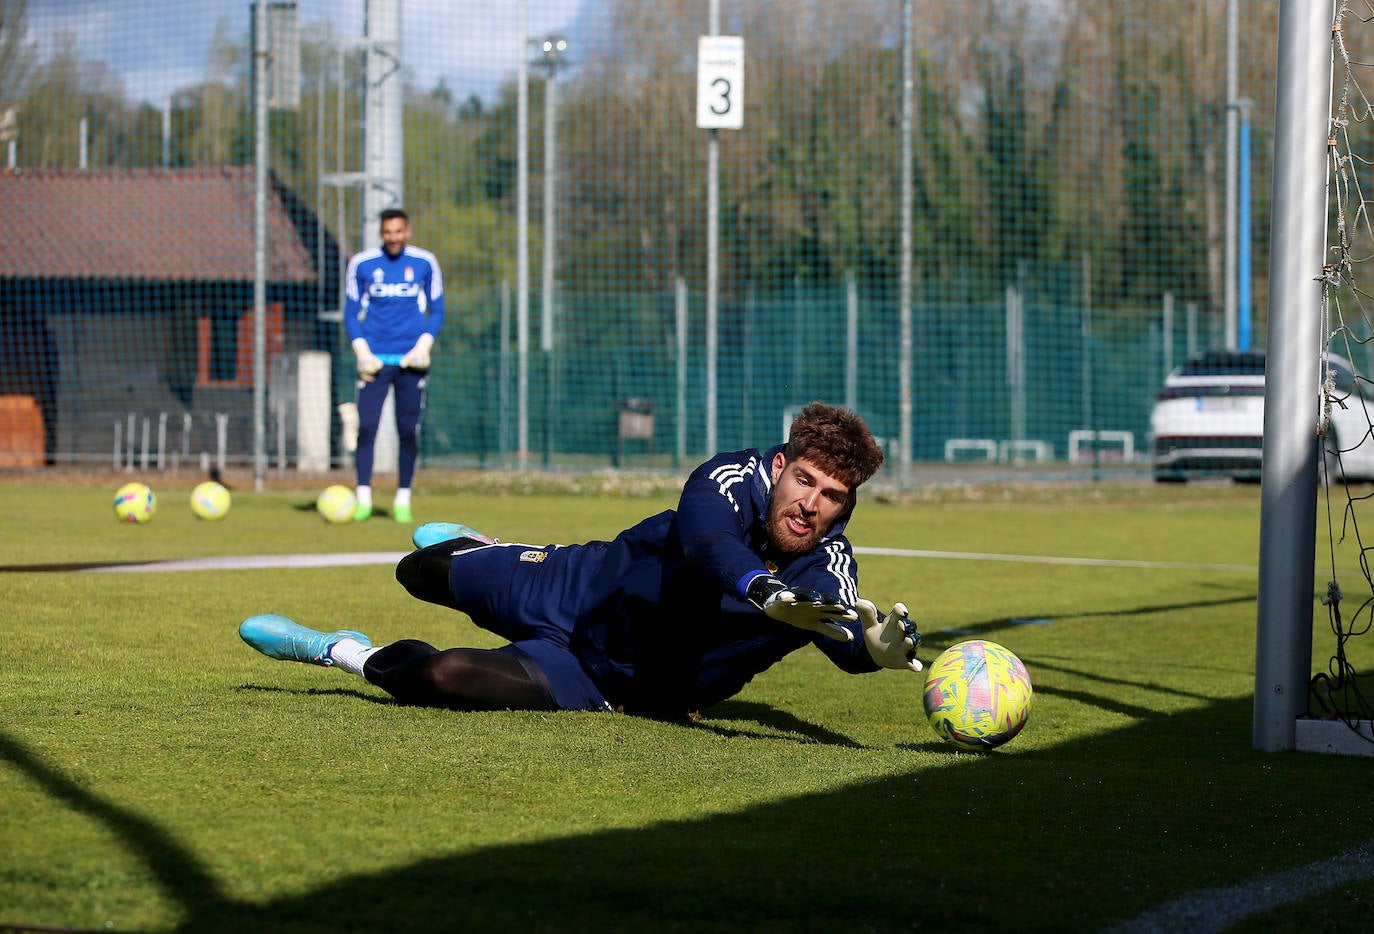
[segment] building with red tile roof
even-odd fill
[[[254,171],[251,167],[24,170],[0,171],[0,222],[7,235],[0,243],[0,339],[8,343],[11,364],[0,368],[0,423],[8,411],[37,412],[42,419],[36,430],[30,413],[23,424],[0,424],[0,467],[30,464],[11,452],[41,434],[42,463],[108,461],[138,448],[140,459],[149,455],[148,425],[163,432],[156,455],[198,455],[226,425],[232,452],[250,452],[253,379],[255,243]],[[336,351],[341,259],[336,241],[311,210],[274,176],[268,176],[265,279],[268,308],[265,331],[269,378],[283,398],[293,355],[306,350]],[[279,413],[290,400],[275,398]]]

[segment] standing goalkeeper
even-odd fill
[[[355,460],[357,502],[354,521],[370,519],[373,506],[371,483],[376,437],[388,391],[394,388],[395,419],[399,437],[398,486],[393,503],[393,516],[397,522],[412,522],[411,488],[418,458],[418,437],[431,351],[444,320],[443,280],[434,254],[409,244],[411,229],[406,211],[392,208],[380,212],[381,247],[361,251],[352,257],[346,270],[344,324],[358,363],[357,398],[358,431]]]
[[[856,504],[856,491],[882,464],[882,453],[861,417],[847,410],[812,402],[793,422],[786,446],[719,454],[692,472],[677,507],[646,519],[607,542],[541,547],[493,542],[464,526],[433,522],[415,531],[416,550],[399,561],[396,578],[417,598],[459,610],[510,643],[497,649],[453,648],[441,651],[413,639],[373,648],[365,635],[354,631],[316,632],[273,613],[249,618],[240,625],[241,638],[269,657],[338,667],[364,677],[407,704],[460,709],[618,709],[651,716],[681,717],[724,700],[789,653],[812,643],[843,671],[861,673],[885,668],[921,670],[914,653],[920,638],[900,603],[885,617],[858,594],[854,552],[842,532]]]

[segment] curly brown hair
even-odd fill
[[[792,423],[784,453],[788,462],[804,457],[827,474],[848,485],[852,491],[870,478],[882,466],[884,455],[864,420],[856,412],[814,400],[802,409]]]

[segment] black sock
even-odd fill
[[[545,687],[528,673],[520,658],[514,653],[497,649],[454,648],[441,651],[426,643],[416,640],[402,640],[383,647],[368,657],[364,672],[367,679],[406,704],[466,710],[520,709],[531,710],[558,709]]]

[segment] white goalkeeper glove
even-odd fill
[[[433,335],[424,332],[418,339],[416,343],[403,357],[400,364],[402,368],[420,370],[427,370],[430,366],[430,350],[434,343],[435,339]]]
[[[748,583],[746,595],[749,600],[771,618],[799,628],[806,629],[844,642],[853,641],[853,632],[841,625],[839,621],[852,621],[858,618],[854,609],[845,605],[837,594],[792,588],[772,575],[760,574]]]
[[[372,352],[365,338],[357,338],[352,341],[352,346],[357,359],[357,369],[360,377],[365,381],[371,382],[383,366],[382,361]]]
[[[856,606],[868,652],[875,663],[885,668],[920,672],[924,666],[915,656],[921,638],[914,622],[910,620],[906,606],[900,603],[894,604],[891,612],[885,615],[879,614],[872,601],[860,598]]]

